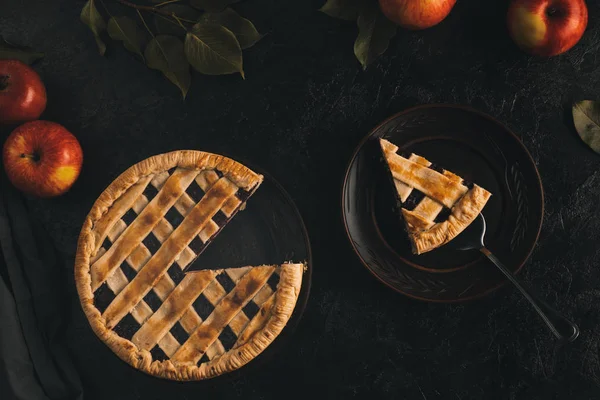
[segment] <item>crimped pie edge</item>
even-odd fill
[[[271,316],[265,325],[253,335],[251,339],[241,346],[199,366],[187,363],[175,364],[169,360],[153,360],[149,351],[140,349],[130,341],[121,337],[113,331],[106,328],[103,317],[94,304],[94,295],[91,288],[90,265],[90,257],[95,245],[92,230],[95,223],[99,221],[121,195],[144,176],[168,170],[174,167],[191,168],[200,170],[213,169],[220,171],[237,185],[246,190],[250,190],[262,182],[263,176],[255,173],[240,163],[223,156],[205,152],[190,150],[181,150],[153,156],[132,166],[115,179],[103,192],[95,202],[85,220],[79,237],[74,270],[76,286],[83,310],[95,334],[120,358],[135,368],[157,377],[184,381],[208,379],[238,369],[261,353],[279,334],[293,313],[301,286],[305,264],[282,264],[275,303],[271,309]]]

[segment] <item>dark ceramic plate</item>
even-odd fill
[[[543,192],[540,177],[531,156],[516,135],[490,116],[466,107],[443,105],[428,105],[410,109],[395,115],[373,129],[359,145],[349,164],[343,185],[342,196],[343,218],[349,239],[362,262],[378,279],[399,292],[417,299],[442,302],[462,301],[483,296],[501,285],[505,280],[479,251],[457,251],[450,244],[422,255],[413,255],[395,204],[393,189],[383,162],[377,138],[383,137],[405,150],[418,154],[454,173],[489,190],[493,194],[483,212],[487,222],[486,246],[514,272],[518,272],[530,254],[538,238],[543,216]]]

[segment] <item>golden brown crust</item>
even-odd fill
[[[250,361],[263,351],[284,328],[292,314],[301,288],[303,271],[307,268],[305,264],[289,264],[281,264],[280,281],[276,292],[273,306],[269,308],[262,308],[255,318],[261,320],[261,311],[267,313],[266,323],[256,324],[254,333],[242,335],[232,350],[217,358],[202,365],[204,370],[198,373],[204,372],[209,378],[237,369]],[[246,330],[254,328],[250,325]],[[252,325],[254,319],[249,323]]]
[[[122,359],[134,367],[158,377],[180,380],[197,380],[209,378],[236,369],[248,362],[268,346],[285,325],[292,314],[301,285],[303,269],[303,264],[285,264],[280,267],[280,281],[276,292],[273,306],[269,310],[270,316],[245,342],[235,349],[198,366],[187,363],[176,364],[171,361],[154,361],[149,351],[139,348],[133,343],[107,328],[106,321],[94,304],[90,266],[93,257],[97,258],[101,243],[97,243],[109,232],[109,226],[102,226],[102,232],[99,236],[94,229],[115,203],[130,188],[138,183],[147,184],[148,178],[157,179],[161,173],[175,167],[200,170],[217,170],[239,187],[247,191],[251,191],[262,182],[263,177],[239,163],[222,156],[196,151],[177,151],[152,157],[133,166],[119,176],[100,196],[93,206],[84,222],[79,238],[74,270],[76,286],[83,310],[86,315],[95,334]],[[192,320],[198,316],[185,314],[181,325],[193,325]],[[116,218],[112,217],[105,225],[112,225]],[[257,324],[249,323],[246,329]],[[114,281],[121,286],[122,282]]]
[[[230,324],[231,321],[266,283],[268,279],[275,270],[275,266],[260,266],[252,269],[241,278],[236,284],[235,290],[227,294],[219,303],[214,310],[189,337],[186,341],[170,359],[176,363],[191,363],[195,365],[201,358],[221,332],[224,327]]]
[[[191,362],[183,363],[176,363],[171,360],[161,361],[154,361],[149,351],[136,349],[127,351],[128,359],[122,358],[136,368],[153,375],[164,378],[185,381],[207,379],[230,372],[243,366],[262,352],[279,334],[286,324],[293,312],[301,286],[304,264],[283,264],[280,268],[280,281],[275,296],[274,305],[270,308],[267,322],[254,332],[247,341],[241,344],[237,344],[229,351],[199,366]],[[111,347],[115,353],[119,354],[115,348]],[[260,318],[260,312],[255,318]]]
[[[133,336],[131,340],[135,345],[142,349],[151,350],[158,342],[162,338],[167,334],[174,324],[178,322],[184,314],[198,297],[214,279],[216,275],[215,271],[207,270],[189,274],[184,277],[180,284],[175,287],[164,301],[158,310],[151,315],[144,323]]]
[[[112,328],[157,284],[178,256],[195,236],[199,234],[209,220],[226,200],[235,193],[235,187],[226,179],[222,179],[213,186],[207,193],[218,192],[214,197],[204,196],[182,222],[162,244],[158,250],[148,261],[135,277],[116,297],[103,313],[108,328]]]
[[[196,170],[178,168],[168,179],[156,197],[142,209],[138,216],[125,230],[107,252],[91,265],[92,290],[96,290],[114,270],[120,266],[123,262],[138,246],[147,235],[160,223],[167,212],[182,195],[198,173]],[[127,190],[123,197],[128,196],[131,190]],[[119,216],[128,210],[122,208]],[[117,202],[111,209],[116,206]],[[110,210],[107,215],[111,214]]]
[[[413,229],[410,236],[413,247],[413,251],[417,254],[421,254],[441,246],[453,239],[472,223],[482,210],[491,195],[488,191],[474,184],[474,187],[466,193],[453,208],[450,215],[446,221],[435,224],[426,230]]]
[[[405,202],[413,190],[414,188],[401,181],[396,179],[393,179],[397,192],[401,201]],[[428,167],[432,164],[429,161],[415,154],[411,154],[409,160],[422,165]],[[384,152],[390,149],[391,143],[387,142],[389,145],[382,143],[382,149],[384,149]],[[391,148],[395,148],[394,152],[397,151],[397,147],[393,145]]]
[[[445,244],[451,240],[471,224],[484,207],[491,195],[488,191],[476,185],[469,190],[462,182],[462,178],[446,170],[441,173],[428,168],[432,163],[422,157],[412,154],[409,159],[404,158],[397,154],[398,147],[384,139],[380,139],[381,148],[393,178],[401,202],[405,202],[413,189],[417,189],[426,195],[416,206],[413,210],[402,209],[402,213],[413,249],[413,253],[420,254],[427,252]],[[434,222],[444,206],[449,207],[451,211],[447,220],[439,223]]]
[[[387,152],[385,154],[389,168],[394,179],[401,181],[418,190],[427,196],[441,203],[450,208],[467,192],[468,188],[461,183],[438,172],[419,162],[415,162],[409,159],[402,157],[395,153]]]

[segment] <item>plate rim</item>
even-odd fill
[[[533,158],[525,145],[519,137],[504,123],[489,114],[469,106],[459,104],[441,103],[432,103],[413,106],[393,114],[376,125],[363,137],[355,148],[346,166],[344,176],[342,183],[341,198],[341,216],[347,238],[351,245],[354,252],[364,267],[378,280],[391,289],[410,298],[431,303],[462,303],[482,298],[501,288],[508,283],[508,279],[502,278],[499,283],[484,291],[467,297],[451,299],[436,299],[423,297],[408,293],[392,285],[374,272],[368,264],[361,256],[356,246],[352,240],[347,220],[347,214],[344,206],[347,189],[347,185],[352,164],[358,154],[367,141],[383,126],[393,120],[401,116],[418,110],[439,108],[456,109],[469,112],[484,118],[497,125],[514,138],[518,144],[524,151],[527,158],[533,167],[540,191],[540,221],[533,241],[523,260],[517,267],[514,272],[515,275],[519,274],[525,264],[530,258],[538,242],[544,220],[545,205],[545,196],[541,176]]]

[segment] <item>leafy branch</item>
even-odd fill
[[[150,68],[162,72],[165,77],[179,88],[184,99],[187,95],[191,81],[190,66],[198,72],[209,75],[218,75],[238,73],[244,78],[242,50],[251,47],[263,37],[251,22],[227,6],[237,1],[233,0],[189,0],[189,5],[180,0],[150,0],[155,5],[138,4],[128,0],[111,0],[119,7],[136,11],[139,21],[124,15],[113,17],[105,3],[101,0],[88,0],[82,9],[80,17],[83,23],[87,25],[93,34],[100,53],[104,55],[107,47],[103,38],[105,31],[111,39],[122,42],[125,48],[139,57]],[[143,15],[152,16],[154,24],[152,28]],[[100,12],[96,5],[98,1],[102,4],[104,13]],[[109,18],[107,23],[104,14]]]
[[[329,0],[321,7],[320,11],[332,17],[348,21],[356,21],[358,28],[358,34],[354,44],[354,54],[365,70],[375,59],[386,51],[390,41],[395,35],[397,30],[397,26],[386,18],[381,11],[376,0]]]

